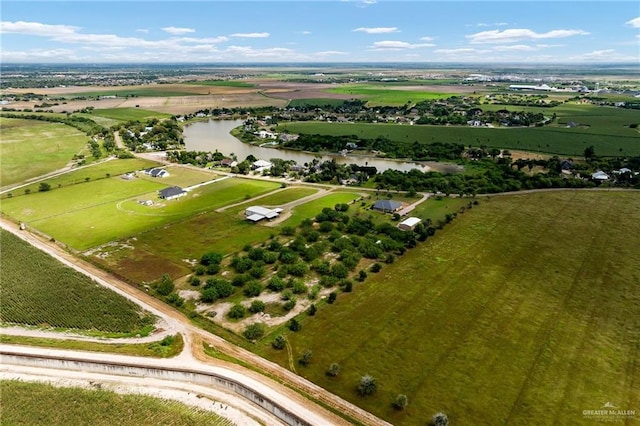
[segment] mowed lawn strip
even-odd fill
[[[2,240],[2,255],[0,259],[0,279],[2,295],[2,302],[0,306],[0,321],[5,324],[14,324],[84,330],[107,334],[134,335],[143,332],[143,328],[148,333],[154,320],[150,314],[142,311],[138,306],[119,295],[97,284],[84,275],[68,267],[8,232],[0,229],[0,236]]]
[[[278,187],[278,183],[244,179],[228,179],[195,189],[183,197],[172,200],[159,200],[157,192],[140,191],[136,194],[132,193],[126,198],[122,197],[84,208],[69,209],[69,213],[64,213],[49,216],[40,220],[30,222],[29,224],[78,250],[83,250],[118,239],[127,238],[144,231],[184,219],[197,214],[268,192]],[[118,182],[118,186],[143,183],[161,189],[164,185],[140,179]],[[154,206],[139,205],[138,200],[153,200]]]
[[[234,423],[214,413],[169,400],[134,394],[121,394],[107,389],[85,389],[78,387],[57,387],[50,384],[5,380],[0,382],[3,392],[3,423],[21,425],[45,424],[51,426],[65,426],[74,424],[109,425],[143,425],[154,426],[159,424],[174,425],[230,426]]]
[[[0,185],[4,186],[17,183],[61,168],[69,163],[74,155],[81,151],[88,141],[88,137],[82,132],[72,127],[59,123],[51,123],[34,120],[13,119],[0,117],[0,125],[2,132],[0,147],[2,154],[0,163]]]
[[[616,406],[632,409],[639,396],[640,365],[637,360],[640,318],[637,308],[640,297],[640,257],[636,249],[640,238],[640,199],[637,193],[561,192],[490,198],[458,218],[428,241],[367,280],[354,286],[354,293],[341,295],[335,304],[322,307],[314,318],[302,318],[303,332],[287,333],[296,360],[307,349],[313,350],[313,362],[297,372],[397,425],[421,425],[438,411],[446,412],[455,424],[592,424],[582,414],[583,410],[598,409],[607,401],[615,401]],[[378,380],[378,391],[374,397],[361,398],[355,393],[359,379],[364,374],[371,374]],[[399,392],[407,395],[410,402],[406,412],[395,412],[390,403]],[[285,352],[276,352],[265,345],[261,352],[284,365],[288,365]],[[326,377],[325,372],[332,361],[342,365],[338,378]]]

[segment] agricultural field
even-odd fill
[[[640,259],[637,249],[640,242],[640,200],[635,192],[560,191],[554,192],[481,198],[479,204],[398,260],[354,287],[353,294],[341,294],[333,305],[322,305],[314,317],[300,316],[301,330],[298,334],[282,328],[273,333],[285,333],[293,351],[290,359],[285,351],[273,350],[270,337],[261,344],[257,352],[288,368],[294,362],[298,373],[396,425],[423,425],[436,412],[443,411],[454,424],[592,424],[593,420],[583,417],[583,410],[600,409],[608,400],[621,409],[638,410],[640,369],[637,361],[640,318],[637,308],[640,298]],[[377,393],[361,398],[355,390],[362,375],[371,374],[377,381]],[[408,395],[409,405],[405,411],[395,411],[390,403],[400,393]],[[314,355],[306,367],[295,362],[307,349]],[[335,378],[325,374],[331,362],[342,367]]]
[[[363,84],[351,85],[345,84],[336,88],[327,90],[328,93],[332,93],[354,95],[354,98],[359,98],[367,100],[367,105],[403,105],[407,103],[413,103],[426,100],[441,99],[445,99],[455,94],[451,93],[429,92],[421,90],[414,90],[415,88],[404,86],[391,85]]]
[[[142,311],[138,306],[119,295],[97,284],[84,275],[66,266],[20,239],[7,231],[1,230],[0,234],[2,241],[2,256],[0,260],[0,277],[2,296],[2,303],[0,307],[0,320],[2,324],[17,324],[27,326],[78,330],[112,337],[121,336],[148,335],[153,329],[154,319],[152,315]]]
[[[50,384],[5,380],[0,383],[3,393],[3,424],[20,425],[28,425],[45,424],[51,426],[66,426],[72,424],[87,424],[99,426],[122,425],[184,425],[231,426],[233,423],[211,412],[189,406],[173,401],[133,394],[122,394],[103,389],[88,389],[77,387],[57,387]]]
[[[589,129],[554,127],[530,128],[486,128],[455,126],[419,125],[412,126],[392,124],[296,122],[278,125],[278,131],[287,130],[292,133],[322,134],[334,136],[355,135],[362,138],[373,139],[381,136],[396,141],[412,143],[416,141],[425,143],[440,142],[462,143],[466,146],[484,146],[504,149],[534,152],[540,152],[571,156],[582,156],[586,147],[594,146],[597,154],[605,156],[630,155],[640,155],[640,136],[635,129],[616,130],[612,135],[605,131],[593,132]],[[607,116],[596,119],[606,124]]]
[[[2,186],[14,184],[64,167],[71,161],[73,156],[83,150],[89,138],[83,133],[72,127],[59,123],[52,123],[33,120],[12,119],[0,117],[0,126],[2,130],[2,137],[0,144],[2,153],[0,172],[0,181]]]
[[[105,109],[93,109],[89,115],[92,120],[94,116],[100,118],[100,117],[115,120],[118,122],[129,121],[140,121],[152,118],[168,118],[172,115],[138,108],[109,108]]]

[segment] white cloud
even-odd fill
[[[503,31],[495,30],[486,31],[466,36],[472,44],[493,43],[510,43],[522,40],[534,40],[541,39],[562,38],[577,35],[588,35],[588,32],[581,30],[554,30],[543,33],[537,33],[529,29],[508,29]]]
[[[434,37],[424,36],[426,37],[421,37],[420,40],[423,41],[433,41],[434,39]]]
[[[533,51],[538,49],[534,47],[527,45],[507,45],[505,46],[497,46],[493,47],[493,50],[498,51]]]
[[[492,24],[484,23],[479,23],[475,25],[478,27],[487,27],[506,26],[510,24],[504,22],[500,22],[498,23],[490,23]]]
[[[587,53],[580,55],[576,55],[569,58],[569,60],[574,61],[597,62],[628,62],[636,62],[640,60],[640,56],[629,56],[620,54],[613,49],[606,49],[602,50],[598,50]]]
[[[25,51],[9,51],[3,50],[0,54],[0,59],[4,62],[35,62],[43,60],[66,61],[76,61],[80,59],[73,50],[67,49],[53,49],[49,50],[37,49]]]
[[[432,47],[435,45],[428,43],[416,44],[412,44],[407,42],[399,41],[377,41],[379,42],[374,42],[371,48],[375,50],[396,50],[415,49],[428,47]]]
[[[635,28],[640,28],[640,17],[637,17],[626,22],[626,23],[624,24],[629,25]]]
[[[318,56],[328,56],[341,55],[345,55],[349,54],[349,52],[337,51],[324,51],[320,52],[316,52],[315,55]]]
[[[166,27],[162,28],[162,30],[170,34],[175,35],[179,35],[196,32],[195,31],[195,30],[191,28],[176,27],[170,26],[171,27]]]
[[[37,22],[32,22],[18,21],[14,22],[6,21],[2,21],[0,24],[0,33],[9,33],[30,35],[39,36],[57,36],[61,35],[74,34],[79,28],[74,26],[64,25],[54,25],[44,24]]]
[[[231,34],[231,37],[246,38],[266,38],[270,36],[270,33],[266,32],[261,32],[259,33],[255,32],[253,33],[237,33]]]
[[[225,42],[229,40],[229,38],[224,36],[220,36],[216,37],[200,38],[184,37],[171,39],[176,42],[195,43],[220,43]]]
[[[301,34],[304,35],[308,35],[312,34],[311,31],[302,31]]]
[[[382,34],[399,32],[398,28],[396,27],[377,27],[373,28],[367,27],[361,27],[353,30],[353,32],[364,32],[368,34]]]

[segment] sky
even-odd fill
[[[460,1],[394,1],[390,0],[292,1],[174,1],[164,0],[114,1],[57,1],[3,0],[0,4],[0,62],[5,63],[179,63],[428,62],[477,63],[636,63],[640,66],[640,3],[636,1]]]

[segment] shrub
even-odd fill
[[[201,283],[201,281],[199,277],[193,275],[189,277],[189,282],[191,286],[198,287]]]
[[[329,294],[327,302],[330,304],[334,303],[337,297],[337,293],[334,291]]]
[[[295,298],[292,298],[283,304],[283,307],[286,312],[287,310],[287,312],[292,310],[295,306],[297,302]]]
[[[202,265],[207,266],[213,264],[219,265],[223,259],[223,255],[215,252],[208,252],[201,257],[200,262]]]
[[[234,276],[231,282],[234,287],[242,287],[245,283],[249,281],[249,276],[245,274],[239,274],[235,276]]]
[[[337,377],[340,371],[340,367],[338,363],[332,363],[327,370],[326,374],[331,377]]]
[[[164,274],[158,284],[157,289],[158,294],[162,295],[163,296],[167,296],[171,293],[172,293],[175,287],[174,283],[173,282],[168,274]]]
[[[196,265],[194,269],[195,274],[199,276],[204,275],[205,271],[206,273],[206,268],[202,265]]]
[[[301,365],[306,366],[309,364],[312,356],[312,351],[310,350],[306,350],[298,361]]]
[[[431,421],[431,425],[436,426],[448,426],[449,422],[447,415],[443,413],[439,412],[440,413],[437,413],[433,416]]]
[[[311,304],[307,311],[308,315],[310,316],[314,316],[316,314],[317,310],[317,308],[315,304]]]
[[[286,342],[285,338],[281,335],[278,335],[274,340],[272,343],[272,346],[274,349],[281,350],[286,346]]]
[[[249,340],[257,340],[263,337],[265,333],[265,328],[264,324],[260,323],[254,323],[247,326],[242,334]]]
[[[372,273],[376,273],[380,271],[382,267],[381,264],[380,264],[376,262],[371,266],[370,270]]]
[[[171,293],[167,298],[167,302],[172,305],[179,307],[183,306],[185,300],[176,293]]]
[[[295,229],[293,226],[284,226],[281,231],[282,235],[288,236],[292,236],[295,235],[296,230]]]
[[[408,399],[406,395],[402,394],[398,394],[392,403],[392,405],[396,410],[401,411],[405,410],[408,405]]]
[[[266,306],[265,302],[264,302],[260,300],[253,300],[248,310],[252,313],[264,312]]]
[[[375,393],[377,389],[377,385],[376,380],[373,376],[369,375],[361,376],[360,382],[357,388],[358,393],[362,396],[367,396],[371,395]]]
[[[303,294],[307,293],[308,289],[306,285],[303,281],[297,280],[295,280],[292,285],[291,289],[294,294]]]
[[[260,295],[263,290],[263,286],[257,281],[250,281],[244,289],[244,292],[245,296],[250,297],[256,297]]]
[[[280,277],[276,276],[273,276],[269,281],[267,285],[268,289],[274,292],[278,292],[282,291],[285,287],[285,283]]]
[[[214,287],[208,287],[210,288],[202,289],[201,294],[200,301],[204,303],[212,303],[216,301],[219,297],[218,293]]]
[[[217,274],[220,270],[220,265],[218,264],[209,264],[206,268],[206,270],[207,274],[212,275],[213,275]]]
[[[293,318],[288,322],[287,327],[288,329],[294,332],[297,332],[301,330],[302,329],[302,325],[294,318]]]
[[[229,318],[235,319],[239,319],[244,317],[246,313],[246,311],[245,307],[240,304],[236,304],[231,307],[231,308],[228,313]]]
[[[362,270],[360,270],[358,276],[358,281],[362,282],[367,278],[367,274],[366,271]]]

